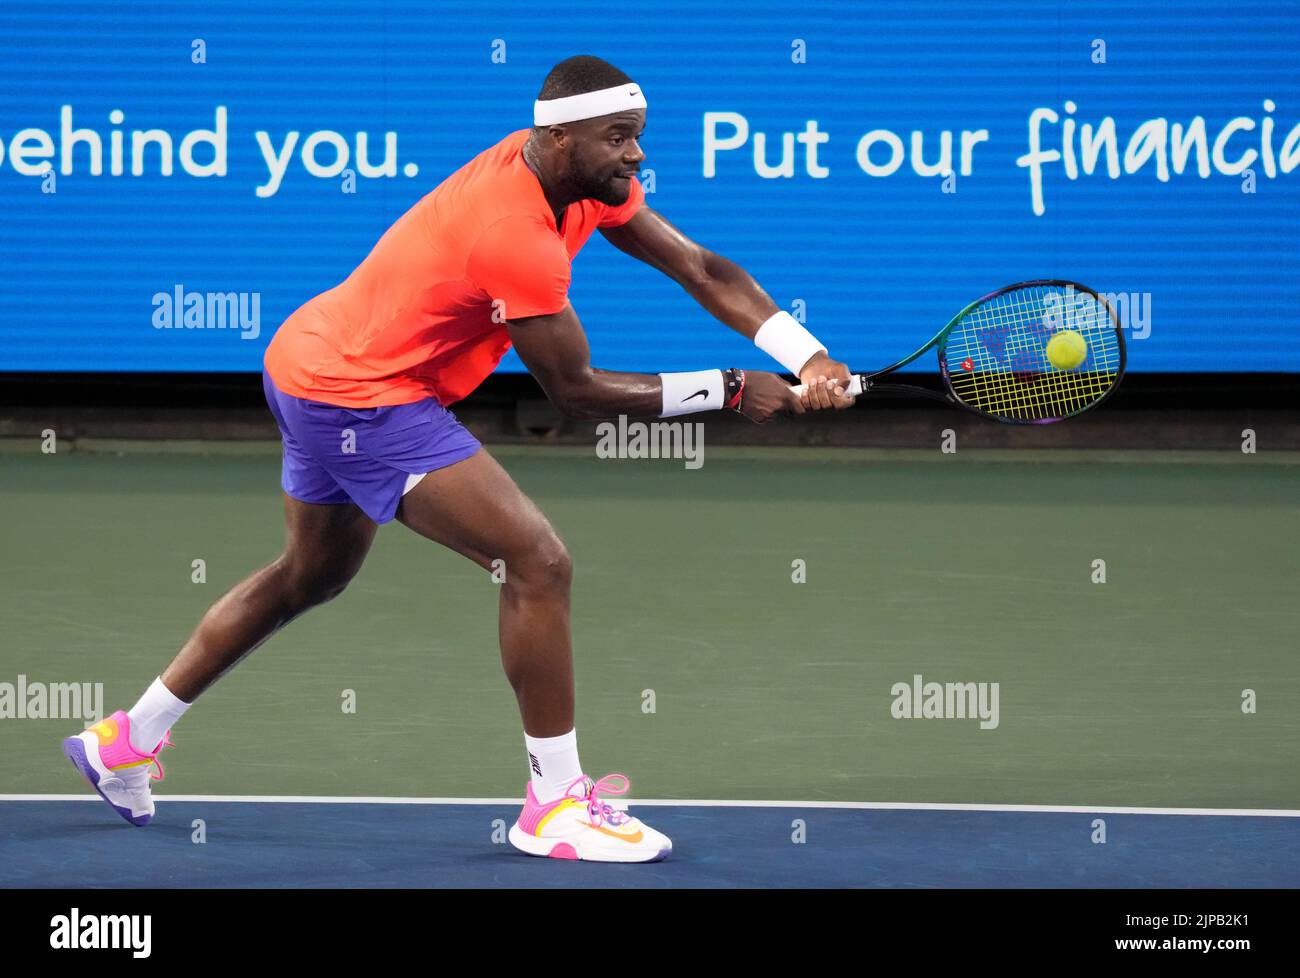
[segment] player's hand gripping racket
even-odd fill
[[[958,313],[932,340],[903,360],[878,371],[852,375],[847,394],[906,394],[941,400],[1001,422],[1025,424],[1051,423],[1080,413],[1104,401],[1120,382],[1126,364],[1125,343],[1113,308],[1095,292],[1080,284],[1062,281],[1031,281],[1008,286],[972,303]],[[903,384],[878,384],[877,379],[911,363],[932,347],[936,347],[944,391]],[[802,385],[792,388],[798,394],[804,390]]]

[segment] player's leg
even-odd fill
[[[286,541],[280,556],[233,587],[208,610],[185,645],[161,676],[163,684],[176,698],[189,703],[244,657],[299,614],[339,595],[358,572],[373,541],[378,526],[355,504],[315,504],[302,502],[284,494]]]
[[[341,451],[340,433],[355,421],[351,413],[324,405],[313,405],[279,391],[265,372],[262,381],[268,406],[281,432],[284,449],[281,481],[286,532],[284,551],[277,559],[240,582],[211,607],[154,688],[159,694],[155,705],[148,694],[131,712],[132,725],[142,728],[138,747],[144,749],[167,729],[152,711],[166,713],[178,703],[189,703],[227,670],[304,610],[337,596],[360,569],[377,531],[377,523],[329,470]]]
[[[154,813],[149,774],[169,730],[202,691],[275,632],[305,610],[338,594],[361,566],[377,529],[369,497],[348,491],[331,470],[341,461],[350,459],[347,436],[355,423],[376,411],[356,413],[284,394],[264,371],[263,386],[268,406],[283,436],[282,480],[287,539],[282,555],[235,586],[210,608],[166,671],[146,691],[130,711],[119,711],[87,732],[64,740],[64,753],[104,799],[132,824],[145,825]],[[371,466],[388,479],[388,468]]]
[[[672,849],[667,837],[599,799],[600,792],[620,794],[627,790],[626,778],[618,774],[593,782],[579,765],[574,726],[574,685],[569,619],[569,594],[573,571],[568,552],[543,514],[485,449],[471,456],[427,475],[403,497],[396,517],[411,529],[466,556],[485,569],[505,572],[501,586],[499,634],[503,666],[518,699],[530,762],[530,780],[525,807],[510,833],[511,843],[529,854],[600,861],[643,862],[665,858]]]
[[[92,787],[124,818],[139,827],[148,823],[155,812],[150,788],[151,770],[172,726],[198,695],[238,661],[303,612],[338,595],[362,565],[378,527],[354,504],[308,504],[285,495],[286,542],[283,554],[233,587],[209,609],[173,661],[130,711],[117,711],[105,720],[63,742],[63,752]]]
[[[503,665],[518,702],[526,735],[542,739],[564,735],[574,727],[574,686],[569,621],[569,595],[572,567],[568,552],[541,511],[484,449],[469,458],[427,475],[402,499],[396,518],[420,534],[462,554],[489,571],[503,572],[500,599],[499,638]]]

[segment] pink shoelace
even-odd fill
[[[615,825],[621,825],[630,819],[629,815],[600,800],[598,796],[601,792],[613,795],[622,795],[627,793],[631,783],[625,774],[613,773],[594,781],[585,775],[571,782],[566,790],[566,795],[576,785],[581,783],[590,787],[582,797],[586,800],[589,814],[593,825],[599,825],[605,822]],[[621,780],[621,786],[616,786],[617,780]]]
[[[151,780],[160,781],[165,777],[163,767],[157,756],[161,752],[164,747],[174,747],[175,745],[170,738],[170,730],[165,732],[162,740],[156,749],[155,754],[150,766],[150,774]],[[157,766],[157,773],[155,774],[152,769],[153,764]]]

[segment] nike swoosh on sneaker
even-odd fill
[[[642,841],[643,837],[643,833],[639,830],[631,834],[618,833],[603,826],[587,825],[585,827],[632,844]]]

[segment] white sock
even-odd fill
[[[583,774],[576,745],[576,729],[562,735],[548,738],[536,738],[525,734],[526,749],[529,755],[531,783],[534,795],[540,803],[545,804],[555,801],[563,795],[569,785]]]
[[[181,717],[191,704],[185,703],[172,694],[158,676],[128,714],[130,725],[130,742],[133,748],[141,753],[152,753],[162,739],[167,730]]]

